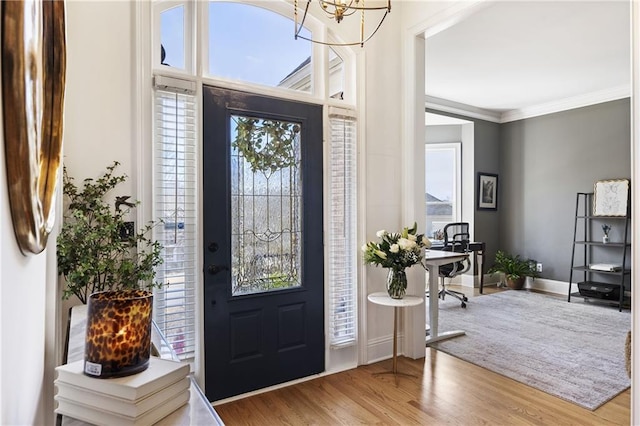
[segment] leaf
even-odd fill
[[[88,294],[98,291],[122,288],[136,288],[141,284],[147,288],[161,285],[154,282],[155,274],[155,267],[162,263],[161,244],[148,238],[156,223],[148,224],[136,234],[135,238],[124,240],[120,238],[120,229],[124,227],[126,211],[115,211],[103,198],[121,183],[126,181],[126,175],[115,175],[115,170],[119,163],[115,161],[99,179],[85,179],[82,190],[77,188],[68,174],[66,168],[63,168],[63,193],[67,206],[63,218],[63,225],[57,240],[58,260],[58,271],[65,279],[64,300],[74,294],[84,303]]]

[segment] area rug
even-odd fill
[[[439,322],[439,331],[461,329],[466,331],[466,335],[434,344],[434,348],[581,406],[590,410],[594,410],[629,387],[630,383],[625,367],[625,339],[631,325],[631,316],[629,311],[618,312],[618,308],[585,302],[579,298],[572,298],[571,304],[564,299],[537,293],[513,290],[470,298],[466,309],[461,308],[459,302],[452,298],[440,301]]]

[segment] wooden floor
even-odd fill
[[[414,424],[431,425],[628,425],[630,421],[630,389],[624,392],[595,411],[590,411],[505,377],[428,347],[425,359],[415,360],[399,357],[398,370],[413,376],[383,374],[391,369],[391,360],[364,366],[217,406],[216,410],[227,425],[345,425],[368,424],[410,425]],[[489,288],[485,293],[491,293],[499,290]]]

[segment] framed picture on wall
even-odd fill
[[[594,184],[593,213],[594,216],[626,216],[628,211],[629,179],[613,179],[611,180],[604,180],[598,181]]]
[[[497,210],[498,200],[498,175],[490,173],[478,172],[477,177],[477,210]]]

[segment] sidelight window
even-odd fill
[[[155,171],[154,188],[154,203],[155,217],[163,222],[155,229],[155,237],[165,247],[162,254],[164,262],[156,269],[158,281],[164,283],[163,287],[155,291],[154,304],[154,319],[180,358],[187,359],[193,357],[195,350],[195,297],[196,291],[197,197],[196,126],[196,98],[193,93],[184,93],[184,89],[176,89],[177,84],[184,85],[184,81],[164,77],[156,79],[156,89],[154,93],[154,167]]]

